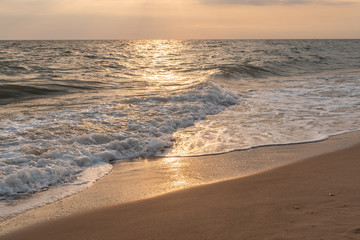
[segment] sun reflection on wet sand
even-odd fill
[[[325,142],[294,145],[277,146],[257,148],[244,151],[238,151],[229,153],[222,155],[214,155],[199,157],[176,157],[148,158],[116,163],[111,174],[100,181],[101,185],[94,185],[93,189],[98,186],[102,192],[106,188],[107,195],[106,199],[100,194],[101,202],[117,203],[142,199],[151,197],[193,186],[201,185],[237,177],[242,177],[282,165],[297,160],[317,155],[329,151],[329,149],[341,149],[353,142],[358,133],[336,136]]]
[[[187,178],[184,172],[186,164],[182,160],[184,159],[180,158],[164,158],[162,159],[161,160],[161,166],[166,169],[167,169],[168,183],[171,187],[180,188],[182,188],[191,185],[191,184],[188,177]]]

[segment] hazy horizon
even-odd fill
[[[128,40],[151,39],[301,39],[360,39],[360,29],[358,25],[360,21],[360,0],[355,0],[227,0],[174,0],[170,2],[165,0],[126,0],[122,1],[114,0],[77,0],[73,1],[65,0],[0,0],[0,40]]]

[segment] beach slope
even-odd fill
[[[88,239],[182,239],[324,239],[360,239],[360,144],[348,149],[306,159],[258,174],[242,178],[192,188],[145,200],[109,207],[74,215],[43,223],[3,236],[1,239]]]

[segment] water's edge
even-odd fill
[[[290,144],[278,146],[263,146],[247,150],[233,151],[228,153],[196,157],[156,157],[131,160],[113,163],[113,168],[110,173],[84,190],[70,196],[31,209],[25,210],[20,214],[14,214],[3,219],[0,225],[0,229],[2,234],[39,222],[104,206],[134,201],[153,197],[181,189],[242,177],[281,166],[302,159],[347,148],[360,142],[360,131],[332,136],[325,140],[309,143]],[[26,201],[38,202],[41,197],[41,193],[7,206],[11,208],[21,208],[22,203],[27,205]],[[245,169],[249,162],[253,163],[251,169]]]

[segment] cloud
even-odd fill
[[[345,5],[355,3],[354,1],[346,1],[324,0],[203,0],[201,1],[205,4],[224,5],[253,5],[257,6],[274,5],[308,5],[312,4],[323,5]]]

